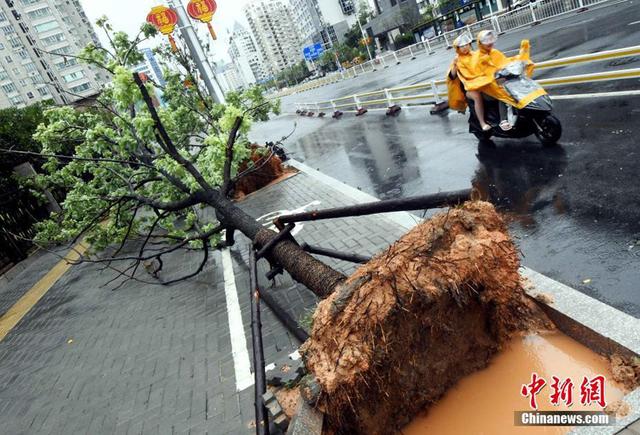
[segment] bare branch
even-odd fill
[[[122,164],[139,165],[147,167],[156,170],[154,166],[146,164],[142,162],[138,161],[123,160],[117,159],[95,158],[86,158],[74,156],[70,156],[54,154],[47,154],[34,152],[13,150],[12,149],[0,148],[0,152],[6,152],[4,153],[27,155],[45,158],[55,158],[61,160],[73,160],[77,161],[100,162],[117,163]]]
[[[241,117],[236,117],[227,141],[225,161],[223,171],[223,184],[221,189],[222,195],[228,196],[232,186],[231,181],[231,170],[234,154],[234,147],[237,137],[238,132],[242,124],[243,118]]]

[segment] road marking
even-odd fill
[[[72,262],[77,261],[89,246],[84,242],[80,242],[67,253],[63,260],[59,261],[55,266],[20,298],[0,319],[0,341],[2,341],[6,336],[35,305],[66,272],[72,266]]]
[[[630,96],[635,96],[640,95],[640,90],[630,90],[628,91],[614,91],[610,92],[590,93],[581,94],[565,95],[560,95],[550,96],[550,98],[554,100],[575,99],[598,98],[607,97]]]
[[[250,368],[250,362],[245,333],[238,297],[232,261],[229,248],[226,248],[221,251],[223,272],[225,293],[232,352],[236,382],[236,391],[241,391],[253,385],[254,380]]]
[[[640,19],[639,21],[635,21],[627,24],[630,26],[631,25],[640,24]]]

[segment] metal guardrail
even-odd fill
[[[315,110],[319,111],[332,109],[336,112],[338,109],[353,108],[357,111],[369,106],[384,105],[391,107],[400,101],[425,100],[424,104],[440,103],[442,97],[448,96],[446,91],[438,88],[446,84],[445,80],[435,80],[417,84],[377,90],[326,101],[310,103],[296,103],[296,110]],[[543,69],[548,69],[629,57],[640,55],[640,45],[636,46],[550,60],[542,62],[536,64],[536,70]],[[627,69],[536,80],[541,86],[555,86],[627,79],[640,78],[640,68]],[[428,89],[432,92],[404,95],[396,94],[411,91],[423,91]],[[371,99],[371,97],[384,97]]]
[[[454,39],[462,33],[468,33],[472,37],[481,30],[493,30],[499,33],[503,33],[539,23],[542,21],[561,16],[568,13],[581,11],[591,6],[617,0],[539,0],[524,7],[508,11],[502,11],[494,13],[488,18],[455,30],[450,31],[392,52],[384,53],[374,59],[354,66],[342,72],[335,73],[327,77],[297,86],[275,95],[279,97],[313,89],[348,78],[352,78],[367,72],[375,71],[381,66],[386,68],[389,64],[398,63],[407,58],[415,59],[418,54],[435,54],[435,49],[450,48]]]

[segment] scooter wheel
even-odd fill
[[[550,114],[537,122],[539,129],[536,130],[535,134],[536,136],[544,146],[552,146],[556,145],[562,134],[562,127],[560,121],[553,115]]]

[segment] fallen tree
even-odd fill
[[[98,24],[109,34],[112,51],[90,45],[79,57],[114,74],[113,82],[103,90],[94,107],[79,110],[60,106],[47,111],[48,124],[40,126],[35,138],[42,143],[47,174],[36,179],[39,188],[61,187],[68,192],[61,213],[40,225],[39,242],[69,242],[85,237],[94,251],[78,261],[104,264],[125,280],[144,281],[139,266],[146,261],[157,261],[156,275],[161,272],[163,258],[179,249],[201,249],[202,261],[188,274],[163,280],[164,285],[189,278],[203,271],[212,249],[233,244],[235,231],[240,231],[259,248],[271,247],[264,253],[272,266],[281,268],[324,300],[316,313],[311,340],[303,348],[306,364],[315,377],[314,403],[326,412],[331,428],[342,433],[385,433],[399,427],[419,409],[437,400],[457,379],[484,366],[510,333],[528,327],[528,319],[537,316],[522,294],[517,274],[518,258],[502,222],[489,203],[470,203],[419,226],[349,278],[305,252],[292,238],[278,238],[231,201],[235,184],[260,164],[259,160],[242,168],[252,150],[247,135],[252,120],[266,120],[278,105],[266,100],[259,88],[228,96],[227,105],[215,104],[199,85],[195,69],[186,53],[179,51],[175,58],[182,67],[181,73],[168,72],[164,87],[128,69],[141,59],[136,45],[155,31],[145,26],[133,42],[101,20]],[[195,208],[208,206],[215,210],[215,219],[207,221]],[[129,241],[138,243],[135,254],[122,254]],[[156,107],[156,90],[162,90],[165,106]],[[59,154],[71,144],[74,155]]]

